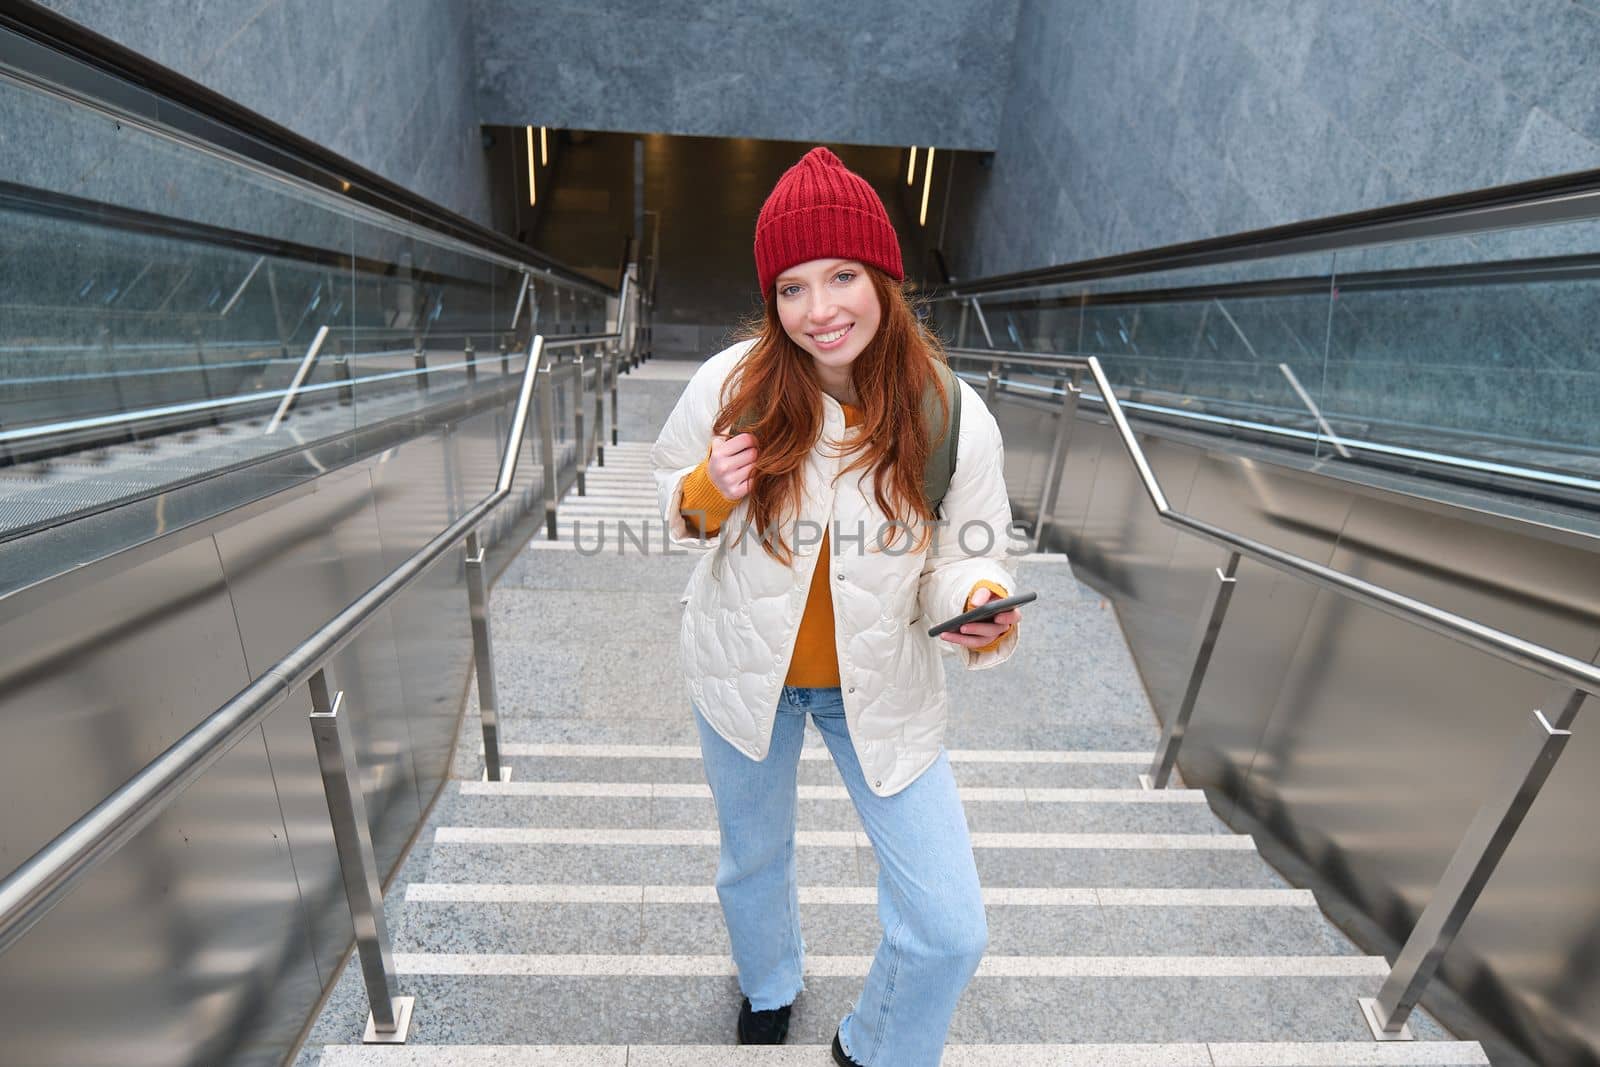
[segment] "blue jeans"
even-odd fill
[[[891,797],[876,796],[866,784],[848,735],[839,688],[784,687],[778,704],[770,749],[765,761],[755,762],[725,742],[695,709],[705,769],[718,815],[722,851],[716,881],[742,990],[755,1010],[768,1010],[792,1003],[802,987],[804,945],[800,931],[795,855],[797,772],[808,710],[832,756],[879,861],[878,912],[883,932],[858,1002],[840,1025],[841,1044],[852,1058],[866,1067],[932,1067],[939,1063],[951,1016],[987,945],[987,926],[967,826],[946,752],[907,788]]]

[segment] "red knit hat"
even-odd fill
[[[853,259],[880,268],[899,282],[904,276],[899,241],[880,198],[867,181],[845,167],[838,157],[824,147],[815,147],[783,174],[763,205],[756,226],[754,249],[761,291],[768,294],[778,276],[791,266],[821,258]]]

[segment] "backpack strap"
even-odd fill
[[[951,368],[945,362],[935,362],[937,376],[942,380],[949,402],[948,420],[941,422],[942,411],[936,389],[931,379],[924,393],[922,404],[925,427],[941,427],[940,433],[929,432],[931,448],[924,471],[924,498],[936,519],[942,517],[940,509],[955,469],[958,451],[961,399],[959,384]]]

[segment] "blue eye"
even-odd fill
[[[799,289],[799,286],[795,285],[790,285],[779,288],[779,295],[785,297],[793,295],[793,292]]]
[[[855,272],[847,270],[839,272],[835,277],[835,280],[844,279],[846,284],[855,278]]]

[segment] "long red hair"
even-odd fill
[[[879,328],[849,369],[862,414],[856,456],[839,475],[870,467],[874,473],[876,505],[882,514],[910,528],[922,526],[915,550],[927,542],[932,516],[924,497],[923,476],[930,448],[921,402],[930,379],[938,395],[946,424],[951,401],[933,364],[947,359],[936,337],[920,325],[911,304],[910,287],[865,264],[881,309]],[[757,458],[747,499],[751,521],[767,554],[788,566],[793,553],[780,528],[784,518],[799,515],[805,460],[817,442],[823,423],[822,391],[812,357],[789,337],[781,324],[774,291],[765,292],[763,314],[749,323],[743,337],[756,342],[724,387],[713,433],[731,435],[742,415],[757,443]],[[905,530],[897,526],[885,540],[891,546]],[[880,532],[868,531],[869,541]]]

